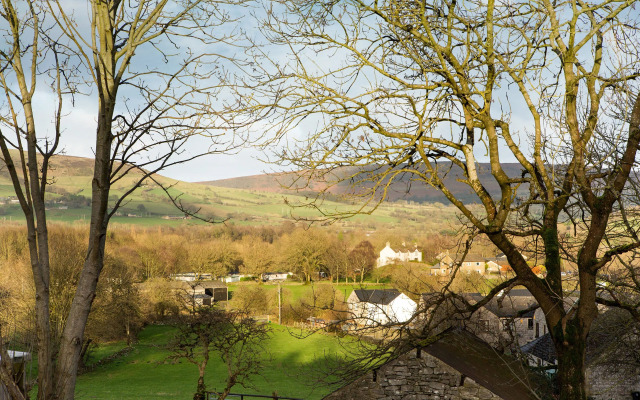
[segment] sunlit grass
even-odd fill
[[[178,362],[166,360],[169,354],[166,345],[175,329],[168,326],[149,326],[141,332],[139,341],[134,347],[132,352],[79,377],[76,392],[76,399],[188,399],[192,398],[198,374],[195,366],[183,360]],[[314,388],[308,374],[303,372],[320,368],[324,354],[343,353],[340,341],[333,335],[315,334],[302,339],[294,336],[284,327],[272,325],[273,331],[268,345],[272,359],[268,361],[262,375],[255,377],[254,382],[258,390],[239,387],[234,388],[234,392],[271,395],[274,391],[282,396],[295,397],[313,400],[321,398],[332,390],[328,387]],[[222,388],[226,371],[222,363],[214,356],[208,364],[206,379],[209,389]],[[113,344],[108,347],[101,347],[99,355],[94,354],[94,359],[105,357],[109,351],[117,351],[123,344]]]

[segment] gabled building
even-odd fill
[[[324,400],[350,400],[433,399],[466,400],[493,400],[497,399],[516,400],[551,399],[550,385],[541,377],[533,373],[517,359],[500,353],[474,335],[462,329],[450,329],[435,337],[428,345],[410,350],[379,367],[366,373],[351,383],[326,396]]]
[[[375,289],[371,290],[363,289],[355,289],[347,299],[347,306],[349,311],[357,324],[367,326],[381,325],[391,323],[403,323],[407,321],[415,314],[417,307],[416,302],[397,290],[393,289]]]
[[[494,274],[500,274],[501,268],[505,261],[495,257],[486,257],[476,254],[467,254],[462,260],[462,255],[450,255],[448,250],[439,254],[436,258],[439,262],[431,268],[431,275],[447,276],[450,275],[455,267],[459,267],[459,272],[467,274],[476,273],[481,275]]]
[[[640,399],[640,336],[639,325],[628,312],[617,309],[610,309],[599,315],[593,323],[586,345],[585,378],[587,395],[589,399],[597,400]],[[548,333],[521,347],[521,352],[528,356],[530,365],[552,367],[558,364],[554,345],[551,337]]]
[[[403,248],[396,251],[392,249],[389,242],[387,242],[385,247],[380,251],[380,255],[377,261],[377,267],[380,267],[398,262],[406,262],[413,261],[422,262],[422,252],[418,250],[417,245],[412,249],[407,249],[403,242]]]
[[[497,345],[497,340],[501,343],[500,347],[505,346],[522,346],[547,333],[546,320],[534,297],[528,290],[524,289],[513,289],[501,292],[475,313],[469,324],[470,329],[477,335],[490,343]],[[477,293],[468,293],[463,296],[472,304],[482,300],[484,296]]]

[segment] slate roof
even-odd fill
[[[522,318],[532,318],[535,312],[535,309],[530,309],[538,304],[533,296],[525,289],[515,289],[504,295],[497,295],[483,307],[500,318],[513,318],[517,317]],[[483,295],[476,293],[470,293],[464,295],[468,301],[474,303],[484,299]],[[525,310],[530,310],[523,314],[519,314]]]
[[[526,344],[520,348],[523,353],[530,354],[547,362],[552,364],[556,364],[556,354],[553,342],[549,333],[547,333]]]
[[[596,318],[592,326],[586,345],[586,364],[588,365],[603,356],[620,360],[629,352],[627,348],[628,344],[621,340],[625,335],[633,334],[633,329],[628,325],[635,322],[627,311],[616,309],[611,309]],[[522,352],[535,356],[547,362],[555,364],[557,358],[553,341],[549,333],[548,333],[525,345],[520,348]]]
[[[534,374],[517,359],[497,352],[494,348],[471,333],[459,328],[455,328],[444,332],[439,339],[423,348],[424,351],[435,357],[504,399],[516,399],[523,400],[545,398],[550,397],[548,385],[542,378]],[[537,395],[531,392],[532,388],[536,391]]]
[[[388,305],[396,298],[401,294],[398,290],[394,289],[356,289],[354,291],[359,301],[364,302],[375,304]]]

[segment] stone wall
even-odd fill
[[[640,371],[637,365],[628,364],[622,361],[618,363],[597,364],[588,366],[586,373],[587,387],[587,394],[589,399],[598,400],[632,400],[632,392],[640,392]]]
[[[464,376],[438,359],[422,351],[413,350],[386,364],[375,372],[371,372],[342,388],[325,397],[326,400],[348,400],[352,399],[391,400],[399,399],[408,400],[438,400],[442,399],[455,400],[489,400],[500,398],[487,389],[479,385],[469,378]]]

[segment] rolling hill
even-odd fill
[[[296,173],[275,173],[203,182],[199,183],[211,186],[268,192],[273,193],[291,193],[291,188],[297,189],[298,192],[307,195],[323,190],[339,198],[352,193],[356,193],[372,188],[372,182],[358,183],[358,187],[352,186],[347,178],[359,173],[364,177],[373,175],[376,171],[359,171],[353,167],[345,167],[332,172],[331,183],[318,179],[307,183],[304,179],[300,179]],[[449,203],[444,195],[436,188],[418,180],[415,175],[405,173],[397,176],[389,187],[386,198],[390,201],[406,200],[421,203]],[[451,164],[442,164],[441,171],[449,171],[444,178],[445,184],[453,194],[467,204],[477,203],[478,199],[465,183],[461,182],[462,172],[457,168],[451,168]],[[499,195],[499,188],[491,175],[489,164],[480,164],[478,168],[480,179],[492,194]],[[516,163],[507,163],[502,165],[509,177],[516,177],[521,175],[522,167]]]
[[[313,207],[294,207],[290,205],[307,203],[312,196],[308,193],[289,192],[279,186],[277,176],[266,175],[228,180],[227,186],[182,182],[158,175],[154,178],[166,186],[172,185],[169,192],[191,210],[199,210],[200,215],[220,221],[227,220],[231,223],[254,225],[275,225],[300,219],[312,219],[320,217],[321,213]],[[92,159],[60,155],[53,158],[50,173],[51,183],[48,187],[46,199],[49,208],[48,215],[49,220],[79,223],[86,223],[90,213],[89,205],[91,190]],[[367,229],[388,226],[401,226],[420,230],[432,228],[437,232],[456,229],[450,225],[455,222],[456,211],[452,206],[429,202],[416,202],[399,197],[397,201],[382,203],[372,215],[358,215],[340,223],[344,226],[352,226]],[[184,215],[173,204],[161,188],[151,182],[135,190],[113,219],[114,223],[142,225],[156,225],[161,224],[176,225],[201,223],[194,219],[183,219]],[[23,220],[6,168],[0,168],[0,220]],[[332,212],[345,213],[357,209],[358,203],[339,201],[335,198],[324,200],[321,207]],[[113,202],[135,183],[136,173],[119,181],[111,188]]]

